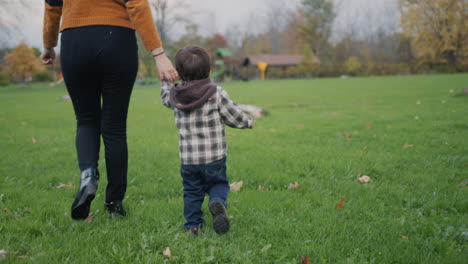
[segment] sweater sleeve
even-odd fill
[[[219,107],[219,112],[221,116],[224,123],[230,127],[242,129],[247,128],[253,128],[253,118],[247,114],[242,111],[230,98],[226,91],[223,88],[219,89],[220,93],[219,102],[218,101]]]
[[[45,48],[53,48],[57,46],[59,32],[60,22],[62,14],[62,10],[63,0],[45,0],[44,24],[43,25],[43,42]]]
[[[126,4],[127,11],[129,15],[132,24],[140,36],[146,49],[149,51],[153,50],[162,46],[162,44],[158,32],[154,23],[151,11],[148,0],[124,0]]]

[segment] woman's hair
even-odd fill
[[[175,66],[178,73],[180,77],[183,81],[189,81],[205,79],[209,77],[211,69],[211,59],[206,50],[198,46],[194,46],[190,45],[183,48],[178,51],[175,58]]]

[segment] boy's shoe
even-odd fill
[[[123,206],[123,205],[122,201],[115,201],[113,202],[104,202],[105,207],[106,209],[109,213],[111,218],[121,218],[125,216],[126,216],[126,212]]]
[[[88,217],[90,209],[90,205],[92,201],[95,197],[98,186],[99,174],[97,169],[93,168],[89,168],[83,171],[82,170],[80,181],[80,186],[75,198],[74,202],[72,203],[71,212],[71,217],[74,219],[85,219]]]
[[[193,227],[193,228],[187,230],[187,233],[193,234],[194,236],[198,236],[199,230],[201,230],[197,227]]]
[[[229,231],[230,225],[229,221],[224,204],[219,201],[215,201],[209,204],[209,209],[213,217],[213,227],[215,232],[219,234],[223,234]]]

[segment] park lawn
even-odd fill
[[[71,104],[60,99],[67,91],[62,87],[51,88],[46,84],[21,87],[0,88],[0,247],[8,253],[5,262],[32,263],[299,263],[302,256],[306,256],[314,263],[468,263],[468,97],[460,96],[462,88],[468,86],[468,74],[446,75],[379,77],[336,79],[261,81],[225,83],[225,87],[236,102],[261,106],[267,110],[267,117],[257,120],[253,130],[227,129],[229,150],[228,161],[228,176],[231,182],[244,181],[241,191],[230,194],[228,211],[231,217],[232,231],[222,236],[213,233],[210,214],[205,215],[206,226],[197,238],[183,232],[183,205],[176,130],[172,112],[161,105],[158,87],[136,87],[133,93],[128,123],[129,161],[128,189],[125,204],[129,214],[124,220],[110,220],[102,207],[106,182],[103,151],[100,160],[102,176],[97,198],[93,202],[91,213],[94,217],[91,222],[71,221],[70,209],[77,187],[56,188],[59,184],[80,183],[74,144],[75,122]],[[359,174],[371,176],[372,183],[360,184],[356,180]],[[171,260],[161,254],[167,246],[173,251]],[[301,187],[288,191],[288,184],[297,181]],[[345,197],[341,210],[336,207]],[[269,190],[260,192],[259,185]]]

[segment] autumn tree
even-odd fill
[[[21,43],[13,49],[11,53],[7,54],[5,59],[7,64],[6,71],[13,76],[17,77],[25,83],[28,81],[28,77],[32,77],[33,74],[39,72],[44,72],[44,67],[40,63],[39,57],[36,57],[34,51],[24,43]]]
[[[412,38],[412,44],[418,57],[424,61],[428,61],[434,63],[446,63],[454,69],[459,61],[468,59],[468,18],[467,14],[468,10],[468,0],[426,0],[422,1],[412,0],[400,0],[402,13],[401,20],[402,27],[405,33]]]
[[[307,76],[313,75],[315,73],[319,66],[319,64],[316,58],[309,45],[305,44],[304,47],[303,54],[303,58],[300,63],[299,65],[299,69],[301,72]]]
[[[329,0],[303,0],[302,3],[301,22],[298,30],[298,34],[300,38],[308,43],[311,47],[313,52],[320,58],[326,53],[326,49],[328,46],[328,41],[330,37],[332,25],[335,17],[335,14],[333,10],[333,3]]]
[[[359,74],[361,70],[361,63],[357,57],[353,56],[352,56],[348,58],[345,63],[345,68],[347,73],[354,76]]]

